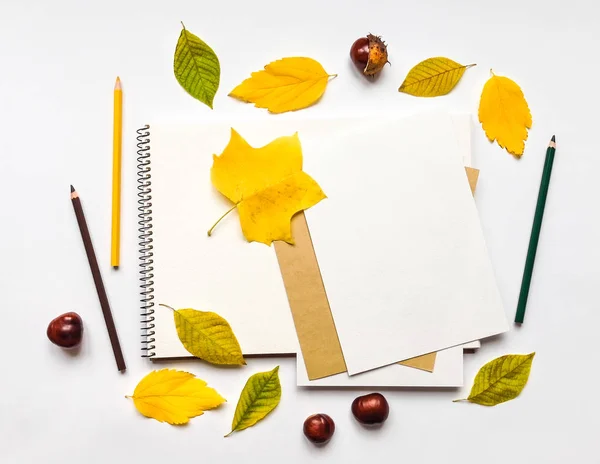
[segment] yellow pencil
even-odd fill
[[[120,258],[120,222],[121,190],[121,161],[122,139],[122,90],[120,78],[117,77],[114,89],[114,113],[113,136],[113,177],[112,200],[112,220],[111,243],[111,266],[118,269]]]

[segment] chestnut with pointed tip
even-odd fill
[[[81,343],[83,332],[83,325],[81,317],[76,312],[69,312],[59,316],[51,321],[47,329],[47,336],[52,343],[64,348],[72,348],[76,347]]]
[[[388,418],[389,412],[389,405],[384,396],[379,393],[373,393],[357,397],[352,404],[351,410],[356,420],[362,424],[369,425],[374,425],[383,423]]]
[[[310,416],[305,420],[303,428],[304,435],[313,443],[318,444],[326,444],[331,438],[335,431],[335,424],[332,418],[326,414],[315,414]]]
[[[373,76],[382,70],[385,64],[389,62],[388,59],[387,46],[379,36],[369,34],[365,37],[362,37],[356,40],[353,44],[350,51],[350,56],[353,63],[367,76]]]

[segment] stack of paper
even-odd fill
[[[464,168],[470,157],[469,126],[464,117],[424,116],[397,121],[342,122],[318,143],[305,145],[305,169],[327,187],[328,201],[306,212],[307,221],[346,369],[312,370],[305,365],[302,353],[298,354],[298,385],[337,386],[462,386],[462,344],[507,331],[507,324]],[[433,372],[397,365],[398,361],[439,350]],[[301,343],[301,347],[320,368],[322,361],[310,338]]]
[[[228,319],[245,353],[255,355],[297,353],[298,386],[461,386],[463,347],[477,347],[479,340],[508,330],[472,194],[477,172],[464,175],[471,156],[469,116],[425,115],[407,118],[349,118],[343,119],[252,121],[201,126],[156,126],[152,128],[152,171],[155,284],[155,301],[179,308],[186,307],[214,311]],[[304,168],[322,187],[328,198],[292,219],[295,247],[278,241],[273,248],[257,243],[246,244],[232,215],[211,239],[204,232],[230,205],[208,183],[212,155],[221,153],[228,141],[232,126],[254,147],[265,145],[277,137],[298,132],[304,154]],[[177,337],[170,311],[156,310],[154,352],[157,358],[187,356]]]

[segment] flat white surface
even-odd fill
[[[394,364],[355,375],[350,375],[343,373],[315,380],[309,380],[301,352],[298,353],[297,378],[297,385],[307,387],[368,387],[372,388],[379,387],[459,387],[463,385],[463,346],[458,346],[437,352],[434,372],[429,372],[398,364]]]
[[[391,121],[373,119],[347,129],[340,124],[324,126],[323,137],[313,138],[304,143],[305,168],[325,189],[328,198],[319,205],[306,211],[306,217],[349,375],[353,375],[410,358],[505,332],[508,326],[486,248],[474,200],[465,175],[464,164],[457,147],[453,120],[450,115],[426,115]]]
[[[0,339],[0,458],[10,464],[85,462],[90,464],[188,462],[319,462],[504,463],[598,463],[597,434],[600,424],[598,352],[600,257],[597,119],[600,32],[596,26],[600,7],[595,0],[420,1],[410,3],[386,0],[374,4],[355,0],[288,2],[113,1],[98,2],[5,0],[0,5],[0,154],[2,335]],[[301,116],[334,115],[408,114],[433,109],[475,113],[490,67],[521,84],[533,113],[533,126],[523,159],[514,160],[474,129],[473,164],[482,170],[475,198],[508,318],[514,315],[546,146],[556,132],[558,147],[525,322],[502,337],[485,342],[478,352],[465,358],[465,379],[467,386],[481,365],[504,353],[537,351],[529,383],[519,399],[491,409],[450,401],[468,395],[468,386],[456,391],[382,390],[390,402],[391,416],[381,430],[364,430],[349,416],[352,399],[370,390],[306,389],[295,387],[295,359],[251,359],[244,369],[218,369],[192,360],[161,365],[194,371],[229,400],[222,408],[193,420],[189,427],[177,428],[142,418],[124,397],[152,367],[139,354],[136,197],[134,129],[147,121],[200,122],[219,116],[243,115],[272,120],[265,112],[230,99],[226,94],[252,71],[279,57],[303,54],[320,60],[328,71],[339,73],[318,105],[302,112]],[[213,113],[184,93],[175,81],[170,67],[181,21],[215,48],[222,62],[222,82]],[[70,182],[80,190],[129,368],[125,374],[117,373],[68,195]],[[112,86],[118,73],[124,84],[123,266],[117,273],[109,270],[112,121]],[[250,374],[269,369],[281,363],[282,402],[269,418],[252,428],[225,439],[241,388]],[[421,59],[438,55],[476,64],[448,97],[422,100],[395,92],[409,69]],[[384,36],[390,47],[390,62],[375,84],[358,77],[347,57],[351,42],[370,31]],[[46,324],[57,315],[74,309],[83,316],[86,332],[81,352],[73,357],[47,342]],[[307,415],[325,411],[337,421],[335,437],[326,447],[316,448],[303,438],[300,426]]]

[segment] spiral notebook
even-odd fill
[[[272,248],[258,243],[247,243],[243,238],[236,215],[232,215],[222,222],[211,238],[207,236],[207,230],[230,206],[227,200],[214,190],[209,179],[213,153],[220,153],[227,143],[229,134],[226,130],[206,141],[206,132],[195,127],[158,125],[138,130],[138,173],[143,346],[144,355],[155,359],[186,357],[190,356],[178,338],[171,311],[158,305],[165,304],[177,309],[186,308],[216,312],[229,322],[245,355],[294,354],[298,351],[298,343],[275,253]]]
[[[216,312],[228,320],[238,339],[245,355],[295,354],[300,350],[276,254],[272,248],[258,243],[247,243],[243,238],[236,213],[229,215],[210,238],[205,232],[231,205],[215,191],[210,182],[211,155],[220,153],[229,141],[229,124],[214,124],[209,126],[160,125],[138,130],[138,180],[143,346],[144,355],[155,359],[190,357],[177,336],[171,311],[158,305],[163,304],[178,308],[190,308]],[[327,137],[335,130],[349,130],[342,120],[271,121],[267,124],[254,121],[235,123],[234,127],[256,147],[275,137],[299,131],[302,143],[310,147],[316,141],[303,139],[304,134],[320,138]]]

